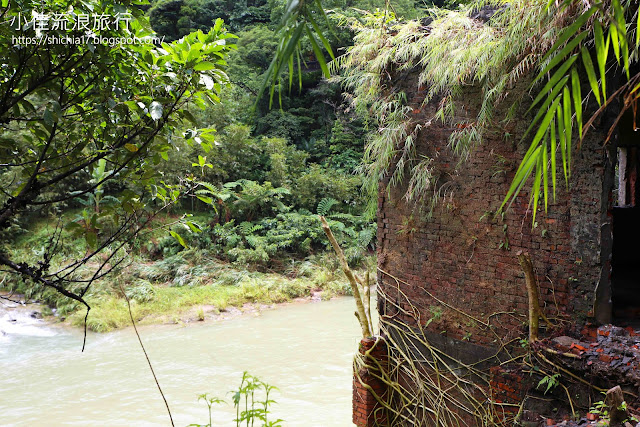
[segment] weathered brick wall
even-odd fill
[[[368,351],[368,356],[365,356],[365,363],[372,368],[363,368],[354,374],[353,385],[353,412],[352,421],[358,427],[369,427],[385,424],[385,413],[382,406],[379,403],[375,395],[384,400],[387,395],[387,386],[380,378],[382,374],[378,371],[376,361],[384,369],[386,369],[387,359],[387,348],[384,340],[373,338],[366,338],[361,341],[359,349],[360,354],[364,356]]]
[[[552,319],[564,315],[578,329],[592,316],[597,287],[606,288],[609,268],[607,242],[610,224],[607,175],[610,171],[600,134],[592,131],[572,159],[571,193],[566,192],[560,168],[556,201],[550,203],[548,215],[539,212],[536,227],[532,228],[527,187],[503,217],[495,217],[527,146],[519,142],[530,119],[516,119],[507,125],[499,124],[485,136],[482,144],[474,149],[468,160],[456,171],[457,158],[449,147],[449,136],[457,128],[432,119],[438,109],[437,100],[423,106],[424,91],[418,90],[413,76],[398,83],[407,93],[415,122],[425,126],[418,133],[417,154],[432,158],[440,178],[438,185],[447,190],[430,219],[420,213],[416,205],[405,201],[406,183],[386,191],[386,182],[381,183],[378,205],[378,246],[379,280],[385,293],[401,305],[406,305],[399,291],[403,292],[418,309],[420,322],[428,325],[430,331],[484,346],[495,346],[512,338],[526,336],[527,298],[524,276],[515,254],[521,250],[530,253],[536,270],[544,313]],[[463,96],[464,108],[458,108],[454,122],[473,121],[479,105],[480,93],[471,89]],[[411,325],[416,323],[416,318],[387,305],[381,311]]]

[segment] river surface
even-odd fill
[[[293,304],[262,312],[259,316],[244,316],[220,322],[139,327],[139,331],[171,409],[176,426],[209,423],[206,404],[197,401],[197,395],[204,393],[224,398],[229,404],[214,407],[213,426],[235,426],[235,415],[229,391],[238,387],[244,370],[279,388],[272,396],[276,401],[270,419],[283,418],[285,426],[311,426],[351,427],[351,400],[352,358],[359,342],[360,330],[354,315],[355,305],[352,298],[341,298],[325,302]],[[132,328],[105,334],[89,334],[85,351],[81,354],[82,332],[46,326],[25,314],[8,313],[0,306],[0,363],[0,426],[149,426],[170,425],[166,410]]]

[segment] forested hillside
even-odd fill
[[[47,304],[55,315],[83,325],[87,304],[93,309],[87,321],[90,328],[101,331],[128,324],[126,299],[132,300],[135,317],[150,321],[200,318],[246,302],[273,303],[325,290],[324,296],[350,292],[319,224],[318,214],[326,215],[352,266],[362,268],[371,263],[376,232],[358,171],[368,130],[367,116],[353,110],[338,84],[324,78],[316,45],[302,38],[298,69],[288,68],[280,76],[271,96],[264,90],[267,73],[281,36],[281,25],[286,1],[160,0],[132,9],[140,36],[152,28],[173,56],[159,68],[166,55],[153,59],[151,47],[74,51],[68,46],[29,51],[29,45],[5,52],[5,60],[32,71],[20,80],[5,80],[8,92],[22,93],[3,100],[2,164],[2,262],[7,268],[0,278],[4,289]],[[377,9],[396,20],[415,18],[425,13],[423,2],[323,1],[326,16],[315,20],[326,48],[340,55],[352,43],[353,35],[345,23]],[[92,83],[106,73],[113,73],[114,82],[128,74],[132,78],[112,95],[108,83],[99,88]],[[87,62],[85,80],[66,83],[78,69],[61,67],[70,61]],[[118,134],[119,122],[148,129],[132,135]],[[136,73],[136,61],[151,64],[147,77]],[[115,13],[131,4],[100,6]],[[116,58],[113,52],[131,50],[131,57]],[[37,60],[50,62],[52,67],[38,70]],[[182,72],[171,61],[185,64]],[[66,171],[51,179],[52,171]],[[63,1],[53,6],[65,11]],[[8,26],[3,36],[12,35]]]

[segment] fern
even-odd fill
[[[257,224],[253,224],[247,221],[244,221],[238,225],[238,228],[242,235],[247,236],[248,236],[263,228],[261,225]]]
[[[339,203],[338,201],[332,198],[323,198],[318,204],[317,211],[318,215],[325,216],[327,215],[333,206]]]

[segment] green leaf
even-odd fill
[[[309,28],[305,26],[306,33],[311,43],[315,56],[318,61],[322,71],[325,78],[330,78],[330,74],[324,55],[318,45],[313,34],[309,29]]]
[[[556,112],[556,108],[559,104],[561,97],[557,97],[554,101],[551,107],[550,107],[540,125],[538,130],[535,135],[532,142],[532,146],[537,145],[541,141],[543,137],[547,132],[551,121],[553,117]],[[564,89],[566,90],[566,86]]]
[[[586,71],[591,88],[594,94],[599,105],[602,105],[599,87],[595,73],[595,70],[589,53],[586,47],[583,47],[581,51],[582,60]],[[573,76],[574,74],[574,70],[572,70],[572,86],[574,86],[574,80]],[[579,81],[578,86],[579,88]]]
[[[582,139],[583,126],[582,109],[582,100],[580,82],[578,74],[575,68],[572,71],[572,94],[574,103],[574,107],[576,115],[576,121],[578,125],[580,139]]]
[[[129,151],[132,152],[136,152],[138,151],[138,147],[135,144],[127,143],[123,146]]]
[[[174,237],[179,243],[179,244],[185,248],[189,248],[188,247],[182,236],[177,233],[178,232],[170,231],[170,235]]]
[[[616,25],[610,25],[609,29],[609,33],[614,53],[615,56],[618,63],[620,63],[620,42],[618,38],[618,31]]]
[[[559,52],[553,57],[549,63],[538,75],[532,84],[534,84],[556,66],[572,51],[586,38],[589,33],[585,31],[581,33],[569,43]]]
[[[197,198],[203,202],[210,205],[213,204],[213,199],[210,197],[200,195],[196,195]]]
[[[543,186],[544,196],[545,212],[549,211],[548,210],[548,170],[547,172],[548,164],[548,147],[546,137],[543,142],[542,163]],[[549,129],[553,130],[555,126],[552,121]]]
[[[531,145],[529,151],[523,159],[515,175],[509,190],[500,208],[501,210],[507,202],[515,200],[521,189],[524,185],[531,173],[537,161],[537,158],[541,149],[539,146]]]
[[[552,55],[556,52],[558,48],[577,33],[577,32],[598,9],[598,6],[593,6],[588,10],[584,13],[579,16],[574,23],[564,29],[559,36],[556,42],[549,50],[546,54],[541,61],[543,63]],[[584,37],[583,32],[580,36]]]
[[[534,179],[534,183],[532,195],[533,201],[533,209],[532,207],[533,217],[532,222],[535,223],[536,215],[538,208],[538,204],[540,193],[541,179],[543,166],[542,165],[542,156],[538,156],[536,167],[536,173]]]
[[[554,88],[549,95],[538,111],[538,112],[527,129],[523,136],[523,140],[525,138],[543,116],[547,110],[547,109],[560,93],[564,87],[569,77],[565,76]]]
[[[566,157],[566,135],[565,126],[564,115],[560,106],[558,106],[556,116],[557,114],[558,131],[560,139],[560,145],[562,158],[563,170],[565,179],[565,183],[569,184],[568,183],[568,171]]]
[[[55,120],[54,116],[52,112],[49,108],[46,108],[43,115],[43,119],[46,125],[51,126],[54,124]]]
[[[636,47],[637,49],[640,45],[640,31],[637,29],[640,29],[640,10],[637,14],[636,33]]]
[[[619,0],[613,0],[612,3],[614,11],[614,21],[612,27],[616,27],[620,44],[624,67],[627,76],[627,80],[629,77],[629,56],[627,35],[626,26],[626,21],[624,15],[624,11],[621,5]]]
[[[97,248],[97,235],[96,233],[92,231],[88,231],[85,236],[85,238],[86,242],[89,247],[89,248],[93,249]]]
[[[205,61],[199,63],[194,66],[194,70],[197,71],[205,71],[209,70],[214,69],[217,67],[215,64],[210,62]]]
[[[556,126],[555,118],[551,123],[550,127],[551,145],[551,170],[552,178],[551,176],[553,196],[554,202],[556,199],[556,184],[557,180],[556,176],[557,160],[556,161],[557,155],[557,151]]]
[[[553,88],[559,82],[564,78],[566,73],[576,60],[577,58],[577,54],[573,54],[568,60],[564,62],[552,76],[544,87],[532,103],[528,111],[532,109],[536,105],[537,105],[547,92]]]
[[[607,99],[606,90],[606,65],[609,48],[609,36],[605,38],[602,27],[599,21],[594,21],[594,31],[596,50],[596,55],[600,76],[602,92],[602,95],[605,100]]]
[[[192,232],[197,233],[201,232],[202,230],[198,225],[190,221],[186,221],[186,225],[189,227]]]
[[[567,173],[570,177],[571,153],[572,131],[572,123],[571,104],[569,92],[565,86],[563,93],[563,110],[564,122],[566,138],[566,155]]]
[[[322,31],[317,24],[313,18],[312,15],[308,15],[308,20],[312,25],[315,31],[315,33],[318,37],[329,54],[332,59],[335,60],[335,56],[334,55],[331,47],[327,39],[323,36]]]

